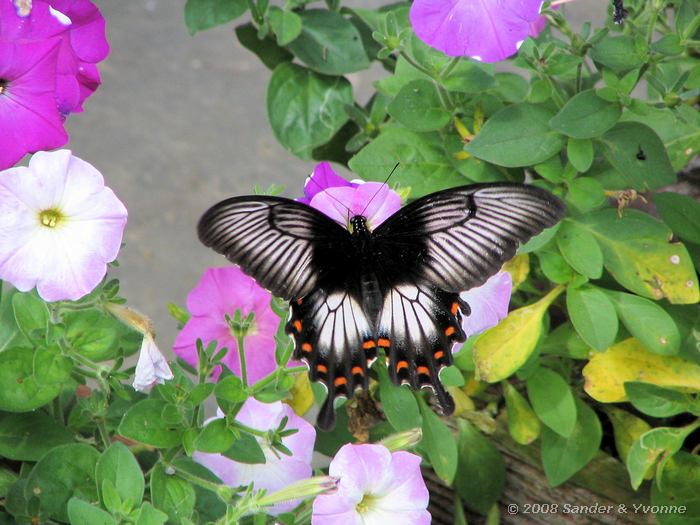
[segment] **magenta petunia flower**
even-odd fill
[[[224,362],[229,369],[240,376],[241,372],[237,342],[226,320],[226,316],[233,318],[237,309],[241,311],[243,318],[253,312],[254,318],[252,325],[244,338],[244,347],[248,380],[251,384],[276,370],[275,353],[275,334],[281,319],[271,310],[271,294],[257,284],[255,280],[245,274],[237,267],[224,267],[207,269],[201,279],[188,295],[187,307],[192,316],[177,336],[173,349],[174,353],[193,366],[197,366],[196,342],[199,337],[206,347],[211,341],[217,341],[217,348],[228,347],[228,352],[224,358]],[[216,379],[220,373],[219,369],[212,376]]]
[[[105,22],[98,8],[89,0],[4,0],[0,4],[0,39],[17,42],[36,42],[55,41],[58,45],[55,85],[55,94],[58,110],[62,115],[82,111],[82,102],[96,90],[100,83],[100,79],[96,64],[106,58],[109,52],[109,47],[105,34]]]
[[[74,156],[67,149],[51,153],[39,152],[33,156],[28,167],[11,168],[0,173],[0,279],[6,280],[22,291],[27,291],[36,286],[39,294],[45,301],[75,300],[92,291],[106,274],[107,263],[116,260],[127,219],[127,210],[111,189],[105,187],[102,175],[90,164]]]
[[[208,468],[226,484],[233,487],[245,486],[252,483],[255,489],[265,489],[269,492],[277,491],[294,482],[311,477],[311,462],[316,433],[312,425],[297,415],[288,405],[278,401],[268,404],[259,402],[253,398],[248,399],[236,416],[236,420],[245,425],[255,429],[265,431],[277,429],[284,417],[289,418],[285,429],[296,429],[299,431],[282,439],[282,443],[293,454],[289,456],[273,449],[268,441],[258,437],[258,442],[263,450],[266,460],[264,464],[245,464],[234,461],[220,454],[212,454],[197,452],[193,453],[193,459]],[[299,504],[296,500],[278,504],[265,510],[274,515],[290,511]],[[219,411],[217,417],[220,418],[224,415]]]
[[[327,162],[319,163],[305,186],[305,197],[309,200],[308,204],[322,212],[346,228],[350,218],[356,215],[362,215],[366,217],[370,229],[374,229],[401,208],[401,199],[399,195],[385,184],[374,182],[349,182],[336,174]]]
[[[33,43],[16,43],[0,40],[0,169],[4,169],[12,166],[28,153],[63,146],[68,140],[68,136],[63,127],[62,120],[56,108],[55,91],[58,43],[54,41],[45,41]]]
[[[461,293],[460,297],[470,306],[471,314],[463,317],[462,327],[468,338],[496,325],[507,316],[512,289],[512,278],[508,272],[502,271],[487,280],[482,286]]]
[[[451,56],[467,56],[479,61],[490,62],[497,62],[515,54],[524,40],[528,37],[531,24],[537,20],[543,3],[543,0],[414,0],[410,10],[410,22],[417,36],[427,44]]]
[[[419,456],[404,451],[392,452],[380,445],[365,444],[361,445],[346,444],[338,452],[330,464],[329,475],[340,478],[338,489],[334,494],[318,496],[313,503],[312,525],[335,525],[340,523],[350,525],[430,525],[431,517],[427,510],[429,494],[421,475],[420,466],[421,460]]]

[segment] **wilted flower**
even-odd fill
[[[429,525],[432,517],[427,510],[429,494],[420,472],[421,457],[402,451],[392,453],[381,445],[364,444],[360,445],[346,444],[338,452],[330,464],[329,475],[340,478],[338,489],[334,494],[318,496],[313,503],[312,525],[334,525],[338,523],[360,525]]]
[[[471,310],[470,316],[463,316],[462,327],[467,337],[480,333],[494,326],[507,316],[512,289],[512,278],[508,272],[502,271],[487,280],[481,287],[473,288],[459,295],[468,304]]]
[[[316,434],[312,425],[294,413],[288,405],[278,401],[270,404],[262,403],[249,397],[236,416],[237,421],[247,426],[261,431],[276,430],[284,417],[288,418],[285,429],[295,429],[299,431],[282,438],[282,444],[293,454],[290,456],[273,449],[268,440],[257,438],[265,456],[266,462],[258,464],[247,464],[234,461],[220,454],[212,454],[195,452],[193,458],[213,472],[227,485],[237,487],[252,484],[256,490],[265,489],[269,492],[280,490],[291,483],[311,476],[311,461]],[[275,515],[292,510],[298,503],[293,501],[274,505],[265,511]],[[220,411],[217,417],[224,417]]]
[[[90,164],[74,156],[67,149],[51,153],[39,152],[33,156],[28,167],[11,168],[0,173],[0,278],[8,281],[21,291],[27,291],[36,286],[39,294],[45,301],[75,300],[91,292],[104,277],[108,263],[117,257],[127,219],[127,210],[111,189],[105,187],[102,175]]]
[[[220,348],[227,347],[228,351],[223,361],[230,370],[240,376],[241,370],[237,341],[226,318],[234,318],[236,310],[240,310],[243,318],[253,313],[254,317],[251,325],[244,335],[244,347],[248,380],[252,383],[271,373],[276,369],[275,354],[275,335],[280,319],[271,309],[271,295],[237,267],[209,268],[188,296],[186,306],[192,316],[177,336],[173,349],[174,353],[193,366],[197,366],[198,357],[196,347],[196,340],[200,338],[205,346],[215,340]],[[214,375],[217,379],[221,371],[216,371]]]
[[[427,44],[451,56],[466,56],[485,62],[497,62],[515,54],[524,40],[528,37],[531,24],[537,20],[543,3],[543,0],[505,0],[497,1],[453,0],[415,0],[411,6],[410,15],[411,24],[417,36]]]
[[[45,41],[33,43],[17,43],[0,40],[0,169],[11,167],[29,152],[60,147],[69,140],[56,106],[55,91],[58,41]]]
[[[105,21],[98,9],[90,0],[4,0],[0,5],[0,39],[17,42],[52,42],[59,46],[55,74],[55,94],[58,111],[63,115],[73,112],[82,111],[82,102],[96,90],[100,83],[100,78],[96,64],[106,58],[109,52],[109,47],[105,34]]]
[[[349,220],[352,216],[359,215],[365,216],[369,227],[373,230],[401,207],[401,197],[385,184],[374,182],[363,182],[351,183],[336,174],[328,163],[321,163],[316,168],[305,186],[305,195],[311,195],[309,204],[346,228]]]
[[[136,367],[133,385],[134,389],[138,391],[148,391],[157,383],[162,384],[167,380],[171,380],[174,376],[164,356],[159,350],[151,333],[147,331],[144,335],[138,361]]]

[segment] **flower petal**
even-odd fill
[[[316,194],[329,188],[336,187],[354,187],[358,185],[347,181],[336,173],[328,162],[324,161],[316,165],[313,172],[306,180],[304,188],[304,197],[297,199],[300,202],[308,205]]]
[[[133,386],[136,391],[148,391],[156,383],[164,383],[165,380],[171,380],[174,376],[166,360],[157,347],[151,334],[145,334],[143,339],[138,361],[136,366]]]
[[[361,215],[367,218],[371,230],[373,230],[388,218],[399,210],[401,206],[401,197],[386,184],[375,182],[367,182],[356,188],[352,204],[352,211],[357,215]]]
[[[512,278],[508,272],[502,271],[488,279],[482,286],[461,293],[460,297],[470,306],[471,313],[463,318],[462,326],[466,336],[470,337],[496,325],[501,320],[507,316],[509,303],[512,290]]]

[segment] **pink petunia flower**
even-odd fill
[[[463,316],[462,327],[468,338],[496,325],[507,316],[512,289],[512,277],[507,271],[501,271],[487,280],[483,285],[461,293],[460,297],[468,304],[471,310],[470,316]]]
[[[345,525],[430,525],[431,517],[427,510],[429,494],[420,472],[421,457],[404,451],[391,452],[383,446],[368,444],[358,445],[346,444],[338,452],[330,464],[329,474],[340,478],[338,489],[334,494],[318,496],[313,503],[312,525],[335,525],[341,523]]]
[[[411,6],[410,15],[411,24],[417,36],[424,42],[450,56],[467,56],[479,61],[490,62],[497,62],[515,54],[524,40],[528,37],[531,24],[537,20],[544,0],[415,0]]]
[[[260,402],[249,397],[236,416],[237,421],[255,429],[265,431],[277,429],[284,417],[289,418],[285,429],[298,429],[296,433],[282,438],[282,444],[293,454],[289,456],[273,450],[269,442],[261,438],[257,438],[267,461],[263,464],[245,464],[234,461],[220,454],[212,454],[197,452],[193,453],[193,459],[206,467],[219,477],[226,485],[237,487],[252,484],[256,490],[265,489],[269,492],[277,491],[294,482],[311,477],[311,462],[316,433],[312,425],[297,415],[288,405],[278,401],[268,404]],[[276,504],[265,511],[274,515],[290,511],[298,505],[297,500]],[[216,418],[220,418],[224,415],[219,411]]]
[[[401,208],[401,199],[399,195],[385,184],[374,182],[349,182],[336,174],[327,162],[322,162],[317,166],[305,186],[304,192],[310,206],[320,211],[346,228],[349,220],[354,215],[362,215],[366,217],[369,228],[374,229]]]
[[[41,42],[52,41],[58,45],[55,85],[56,104],[61,115],[81,111],[84,100],[96,90],[100,83],[100,77],[96,64],[106,58],[109,52],[109,47],[105,34],[105,21],[98,9],[90,0],[1,0],[0,5],[0,39],[17,42]]]
[[[251,313],[255,314],[253,324],[244,338],[244,347],[248,380],[251,384],[276,370],[275,353],[275,335],[280,319],[271,309],[271,294],[257,284],[255,280],[245,274],[237,267],[224,267],[207,269],[201,279],[188,295],[187,307],[192,316],[177,336],[173,349],[174,353],[193,366],[197,366],[196,342],[198,338],[202,340],[205,346],[215,339],[219,349],[225,347],[229,349],[224,359],[226,366],[237,375],[241,376],[241,369],[237,342],[226,320],[226,316],[233,318],[238,308],[244,318]],[[217,370],[212,376],[217,379],[221,370]]]
[[[29,152],[60,147],[68,141],[68,135],[64,129],[62,120],[56,108],[55,91],[58,42],[49,40],[33,43],[16,43],[0,40],[0,169],[11,167]]]
[[[28,167],[11,168],[0,173],[0,279],[6,280],[22,291],[27,291],[36,286],[39,294],[45,301],[75,300],[92,291],[106,274],[107,263],[116,259],[127,220],[127,210],[111,189],[105,187],[102,175],[90,164],[74,156],[67,149],[51,153],[39,152],[33,156]]]

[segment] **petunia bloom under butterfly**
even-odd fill
[[[291,317],[286,329],[295,339],[295,358],[308,362],[310,379],[323,382],[329,393],[319,415],[318,424],[323,430],[335,426],[334,399],[340,396],[352,397],[357,388],[367,389],[369,369],[381,348],[388,358],[390,378],[395,385],[408,384],[414,389],[431,387],[444,414],[453,413],[454,403],[438,378],[441,369],[452,364],[452,346],[467,339],[462,328],[462,315],[470,315],[470,306],[459,297],[459,293],[481,285],[515,254],[518,245],[563,218],[564,203],[544,189],[520,184],[480,184],[443,190],[415,200],[372,229],[365,212],[348,217],[347,228],[310,206],[286,198],[267,196],[243,196],[230,198],[210,208],[199,221],[198,230],[201,241],[235,263],[275,295],[290,300]]]

